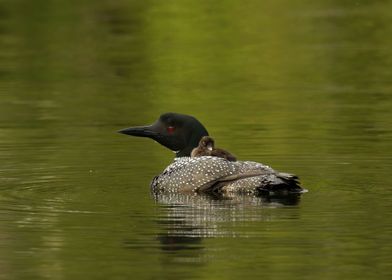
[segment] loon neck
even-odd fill
[[[202,137],[209,134],[205,131],[207,130],[199,130],[201,131],[196,131],[196,133],[192,134],[190,138],[188,139],[187,144],[188,142],[187,146],[180,150],[175,152],[177,158],[178,157],[190,157],[193,149],[197,147],[198,147],[199,142]]]
[[[179,151],[175,152],[176,156],[176,158],[181,157],[190,157],[192,151],[194,147],[187,147]]]
[[[196,120],[194,122],[190,124],[190,128],[187,132],[187,133],[182,134],[185,140],[186,146],[180,150],[176,152],[176,157],[190,157],[191,153],[194,148],[198,147],[199,143],[199,142],[203,136],[208,136],[208,132],[207,131],[201,123]]]

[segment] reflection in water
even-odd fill
[[[227,197],[220,197],[205,195],[177,194],[154,194],[155,201],[161,205],[162,214],[159,218],[158,223],[162,226],[165,233],[160,234],[159,240],[166,245],[164,249],[178,249],[182,248],[184,244],[193,244],[199,242],[200,238],[209,237],[222,237],[227,236],[236,237],[239,233],[222,228],[219,224],[228,223],[234,224],[249,221],[260,221],[272,219],[263,212],[263,208],[275,208],[298,204],[300,199],[300,195],[296,195],[273,197],[261,197],[242,195],[238,195]]]
[[[261,234],[260,233],[249,231],[239,233],[237,230],[247,222],[254,223],[260,221],[270,221],[274,219],[273,214],[263,211],[269,208],[276,208],[295,205],[299,203],[300,195],[295,195],[280,197],[260,197],[245,195],[236,195],[221,197],[213,196],[205,194],[161,194],[153,194],[154,199],[159,205],[159,211],[157,223],[159,228],[157,239],[160,243],[160,248],[162,252],[171,253],[170,257],[162,259],[164,267],[171,264],[197,264],[201,265],[206,264],[211,256],[208,248],[203,243],[203,239],[214,237],[246,238]]]

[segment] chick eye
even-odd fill
[[[171,126],[169,126],[167,127],[167,131],[170,135],[171,134],[175,131],[175,127]]]

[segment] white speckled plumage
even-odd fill
[[[265,165],[256,162],[248,161],[240,161],[232,162],[222,158],[207,156],[193,158],[187,157],[176,158],[174,162],[167,167],[162,173],[154,178],[151,184],[153,192],[167,192],[171,193],[178,192],[203,192],[226,193],[246,193],[253,194],[262,191],[272,192],[281,190],[297,192],[303,189],[297,185],[296,176],[285,173],[280,173]]]

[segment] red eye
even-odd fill
[[[175,131],[175,127],[171,126],[167,127],[167,132],[170,134],[174,132]]]

